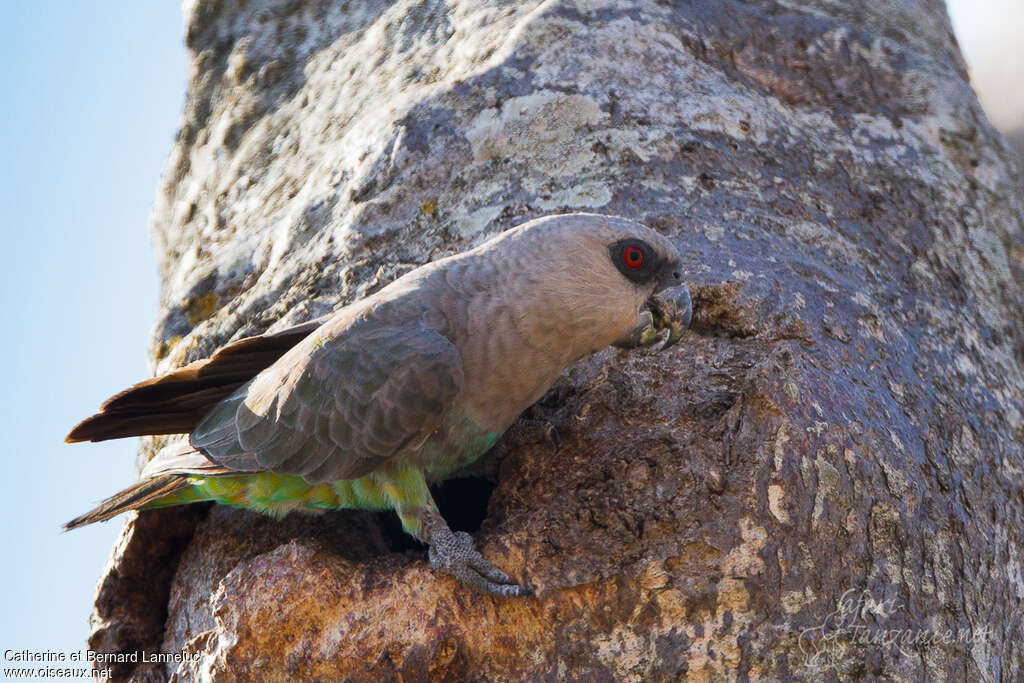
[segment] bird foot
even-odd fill
[[[450,575],[483,593],[500,596],[519,596],[532,595],[533,591],[519,585],[505,573],[492,566],[475,548],[470,535],[463,532],[453,532],[445,527],[433,536],[428,553],[431,566],[437,571]]]

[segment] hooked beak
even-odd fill
[[[657,330],[667,330],[668,334],[660,350],[665,350],[675,345],[689,327],[692,319],[692,301],[688,287],[684,284],[653,294],[648,301],[648,307],[652,314],[653,320],[653,327]]]
[[[641,324],[629,333],[615,342],[614,346],[625,349],[650,348],[662,343],[659,350],[665,350],[675,345],[689,326],[692,318],[692,303],[689,291],[686,284],[682,284],[655,292],[646,302],[647,310],[641,312]]]

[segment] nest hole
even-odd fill
[[[486,477],[478,476],[451,479],[432,487],[432,494],[442,515],[452,530],[473,533],[479,531],[486,517],[490,498],[497,484]],[[393,552],[399,552],[422,547],[414,538],[404,532],[396,515],[389,511],[380,515],[381,527]]]

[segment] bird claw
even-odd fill
[[[436,570],[454,577],[483,593],[501,596],[519,596],[532,595],[533,591],[518,584],[505,573],[491,565],[475,548],[470,535],[463,532],[455,532],[445,529],[446,533],[437,534],[429,549],[428,554],[431,566]]]

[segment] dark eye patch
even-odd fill
[[[649,281],[657,274],[659,266],[657,255],[651,247],[642,240],[634,238],[628,238],[619,241],[609,246],[609,253],[616,268],[626,277],[632,281],[639,283],[645,283]]]

